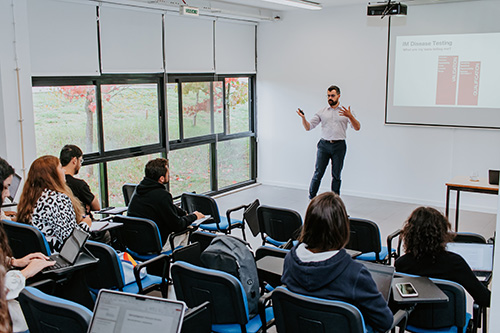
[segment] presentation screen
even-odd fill
[[[446,4],[410,6],[407,17],[391,17],[389,40],[388,75],[386,106],[386,123],[397,124],[492,128],[500,128],[500,26],[497,22],[500,18],[500,1],[472,1]]]

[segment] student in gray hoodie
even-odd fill
[[[299,244],[292,248],[285,258],[282,281],[290,291],[300,294],[327,299],[344,301],[357,307],[363,315],[365,321],[374,331],[386,331],[391,328],[393,317],[392,313],[376,286],[369,272],[363,264],[354,261],[343,247],[348,243],[350,233],[348,218],[344,205],[339,196],[332,192],[326,192],[314,198],[308,206],[302,231],[299,240]]]

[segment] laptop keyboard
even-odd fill
[[[43,269],[43,271],[51,271],[62,268],[69,267],[70,265],[69,263],[65,263],[55,262],[57,263],[52,266],[50,266]]]

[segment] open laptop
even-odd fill
[[[89,237],[88,233],[77,227],[73,231],[71,235],[66,240],[60,252],[60,253],[51,255],[50,259],[57,262],[52,266],[47,267],[41,271],[44,273],[49,272],[55,272],[63,270],[74,265],[82,250],[86,242]]]
[[[9,200],[12,202],[13,202],[19,188],[22,178],[18,174],[14,173],[13,178],[11,184],[9,188],[10,196],[8,196]]]
[[[186,307],[184,302],[161,298],[127,293],[123,292],[101,289],[98,296],[93,312],[92,319],[88,329],[88,333],[142,333],[151,332],[180,333]]]
[[[369,271],[371,275],[377,286],[377,288],[382,295],[384,299],[388,302],[390,297],[392,282],[393,281],[395,268],[392,266],[368,262],[357,260],[357,262],[363,263]]]
[[[492,276],[493,264],[494,244],[472,243],[465,243],[451,242],[447,244],[446,250],[452,252],[456,253],[463,257],[474,273],[480,282],[489,282]]]

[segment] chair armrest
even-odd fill
[[[170,256],[168,255],[162,254],[153,258],[141,263],[137,264],[134,268],[134,276],[139,289],[139,293],[143,293],[142,281],[141,283],[140,272],[141,270],[147,267],[153,263],[160,261],[165,261],[161,278],[162,278],[162,280],[161,284],[163,285],[166,283],[165,278],[166,275],[167,277],[169,272]]]
[[[387,332],[389,332],[397,327],[401,328],[400,329],[399,332],[405,332],[409,314],[407,313],[410,311],[399,309],[393,316],[393,323],[391,327]]]
[[[396,231],[387,236],[387,249],[389,254],[388,259],[388,264],[391,265],[391,258],[393,258],[397,259],[400,255],[400,250],[401,243],[400,239],[398,242],[398,246],[396,250],[396,253],[392,253],[392,242],[394,238],[398,237],[401,233],[401,229],[397,229]]]
[[[184,230],[177,232],[173,232],[168,235],[168,240],[170,244],[171,251],[173,252],[175,249],[175,245],[174,238],[187,233],[189,237],[193,230],[192,228],[188,228]]]
[[[211,318],[211,304],[209,301],[205,301],[205,302],[193,308],[189,308],[185,313],[183,321],[182,329],[181,333],[196,332],[200,331],[205,332],[211,332],[212,321]]]
[[[228,221],[229,227],[231,227],[231,219],[230,217],[231,213],[232,213],[239,210],[248,208],[250,206],[248,205],[241,205],[236,207],[228,209],[226,212],[226,216]]]
[[[480,327],[481,321],[482,307],[475,303],[473,303],[473,314],[472,316],[473,328],[472,332],[474,333],[477,332],[477,328]]]
[[[56,281],[52,279],[43,279],[45,280],[41,280],[31,283],[29,283],[28,286],[36,288],[45,293],[52,295],[54,292],[57,285]]]
[[[262,325],[260,332],[266,333],[267,332],[267,328],[272,326],[273,324],[274,326],[274,318],[268,322],[266,320],[266,308],[271,300],[272,292],[265,294],[260,297],[258,303],[258,310]]]

